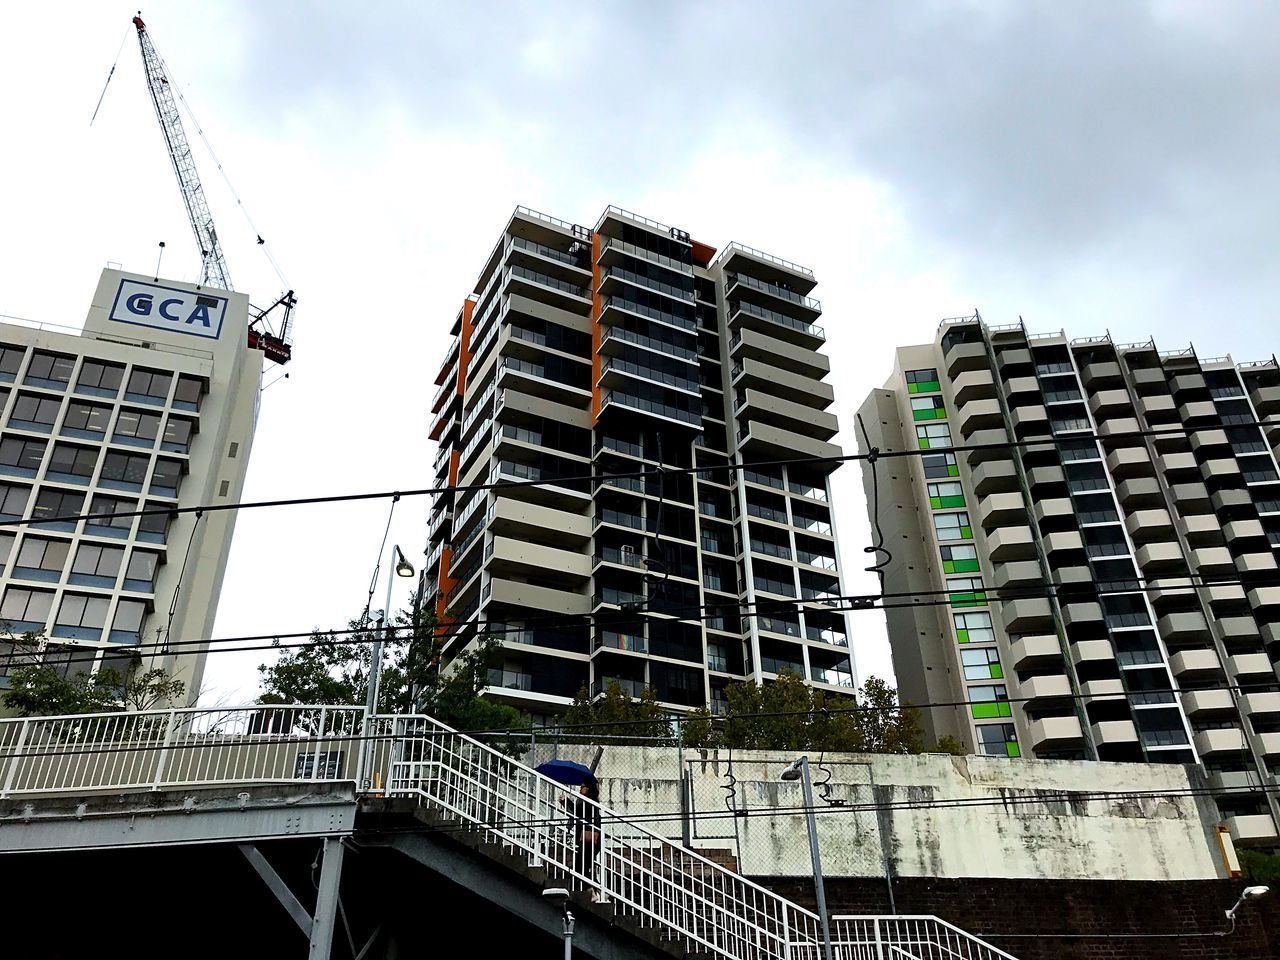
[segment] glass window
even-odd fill
[[[154,581],[156,570],[158,566],[159,555],[153,552],[140,550],[135,550],[130,557],[125,576],[125,586],[131,589],[141,589],[150,590]]]
[[[955,607],[976,606],[986,602],[982,579],[978,577],[949,577],[946,581],[946,587],[951,605]]]
[[[968,687],[969,698],[971,706],[971,714],[974,719],[992,719],[1000,717],[1008,717],[1012,716],[1006,687],[1002,685],[981,685]]]
[[[960,476],[955,456],[949,454],[940,454],[926,455],[921,458],[925,477],[929,479],[934,479]]]
[[[71,429],[84,431],[98,435],[105,435],[111,414],[111,407],[75,401],[69,404],[63,423],[63,431]]]
[[[970,647],[961,651],[961,659],[966,680],[977,680],[1002,679],[1003,675],[998,652],[995,647]]]
[[[0,465],[32,474],[39,468],[46,448],[46,441],[16,437],[4,437],[0,442]]]
[[[49,472],[79,478],[87,481],[93,474],[97,463],[99,452],[98,448],[81,447],[63,443],[55,444],[48,466]]]
[[[995,637],[990,614],[986,612],[968,612],[966,613],[953,613],[953,619],[959,643],[987,643],[994,642]]]
[[[137,510],[137,501],[103,495],[95,495],[90,506],[89,513],[95,515],[100,515],[120,513],[130,513]],[[86,528],[109,528],[113,530],[127,531],[131,528],[134,520],[133,516],[115,517],[100,516],[99,519],[86,521]]]
[[[113,439],[136,440],[145,442],[147,446],[151,445],[159,433],[160,415],[124,408],[122,408],[119,413],[113,435]]]
[[[940,541],[968,540],[973,536],[969,518],[967,512],[933,514],[934,525],[937,536]]]
[[[86,359],[83,363],[77,382],[77,389],[89,388],[84,392],[92,392],[102,395],[116,395],[123,380],[124,366]]]
[[[953,442],[949,424],[944,421],[930,424],[920,424],[915,427],[919,449],[939,449],[951,447]]]
[[[961,507],[965,506],[963,489],[960,483],[955,481],[932,483],[927,484],[931,507],[937,509]]]
[[[943,562],[944,572],[948,574],[971,573],[979,572],[980,568],[976,549],[973,545],[956,544],[940,546],[940,551]]]
[[[126,395],[132,399],[140,399],[162,403],[168,396],[173,377],[171,373],[140,368],[135,368],[130,376],[126,390]]]
[[[30,497],[30,487],[7,484],[0,484],[0,516],[10,519],[23,517]]]
[[[1014,725],[1006,723],[981,724],[976,727],[979,753],[984,755],[1016,757],[1020,757],[1020,749],[1018,744]]]
[[[163,449],[178,452],[187,452],[194,432],[194,422],[185,418],[171,416],[166,420],[162,444]]]
[[[128,454],[109,450],[104,459],[101,476],[101,480],[132,485],[140,488],[147,476],[150,457],[144,454]]]
[[[0,375],[4,375],[4,379],[11,380],[15,377],[21,364],[26,351],[24,347],[0,344]]]
[[[107,612],[109,605],[109,598],[103,597],[66,594],[60,607],[56,621],[57,625],[92,628],[99,630],[105,625]]]
[[[905,371],[905,376],[910,394],[934,392],[941,390],[937,370],[932,368]]]
[[[20,393],[15,400],[13,409],[10,415],[10,424],[16,426],[30,424],[49,429],[57,421],[62,399],[35,394]]]
[[[174,406],[185,410],[198,410],[204,389],[204,380],[185,375],[181,375],[178,379],[174,400]]]
[[[140,638],[141,626],[147,612],[147,605],[143,601],[120,599],[118,603],[110,635],[110,639],[116,642],[138,643]]]
[[[53,592],[11,586],[6,589],[3,599],[0,603],[0,620],[12,627],[21,629],[34,624],[42,628],[48,618],[52,606]]]
[[[177,496],[183,473],[183,464],[179,461],[163,459],[158,459],[153,472],[151,488],[154,492],[164,495]]]
[[[84,501],[84,494],[72,491],[66,491],[53,487],[42,487],[37,494],[36,501],[32,509],[32,520],[45,522],[46,529],[74,529],[76,520],[53,520],[59,517],[76,517],[80,514]]]
[[[70,381],[75,362],[73,357],[59,355],[36,350],[33,354],[27,370],[25,380],[30,381],[38,381],[50,385],[65,385]]]
[[[70,546],[69,541],[26,537],[18,553],[16,566],[28,569],[55,573],[55,580],[65,565]]]
[[[118,574],[124,557],[124,549],[120,547],[106,546],[89,543],[81,543],[72,566],[72,573],[83,576],[110,579],[113,583]]]
[[[941,396],[926,396],[922,397],[914,397],[910,400],[914,421],[929,420],[941,420],[946,418],[945,402]]]

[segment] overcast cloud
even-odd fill
[[[611,202],[682,227],[716,247],[735,238],[813,267],[819,279],[842,424],[890,367],[892,345],[931,339],[939,318],[980,310],[989,321],[1137,339],[1251,360],[1274,352],[1280,125],[1274,38],[1280,34],[1280,7],[1273,3],[467,3],[158,4],[143,11],[153,37],[302,303],[291,377],[266,389],[246,496],[251,498],[426,486],[430,460],[426,408],[449,323],[516,203],[588,224]],[[10,21],[0,40],[5,140],[0,162],[0,312],[79,326],[104,261],[152,271],[159,239],[168,242],[163,274],[192,278],[199,264],[145,90],[128,8],[99,3],[62,4]],[[248,512],[240,520],[217,627],[220,636],[338,625],[361,608],[386,509],[369,505]],[[238,288],[265,302],[280,289],[208,155],[197,155]],[[861,569],[868,534],[857,469],[838,473],[839,521],[847,568]],[[211,657],[206,700],[252,696],[256,654]],[[880,615],[854,613],[860,673],[889,672]],[[426,502],[401,502],[393,536],[419,557]],[[127,42],[96,125],[86,124],[125,28]],[[851,588],[874,588],[860,573]]]

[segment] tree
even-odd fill
[[[967,752],[962,742],[954,736],[948,735],[944,735],[937,740],[936,744],[927,752],[944,753],[956,756],[964,756]]]
[[[488,684],[488,672],[499,650],[496,638],[485,636],[442,670],[444,640],[433,612],[427,611],[398,613],[383,646],[377,710],[381,713],[423,712],[461,731],[522,729],[530,725],[526,716],[516,709],[478,696]],[[375,632],[367,620],[351,622],[349,634],[315,631],[306,646],[282,649],[276,663],[259,665],[263,692],[257,701],[262,704],[323,704],[364,705]]]
[[[808,750],[869,753],[920,753],[923,747],[920,719],[916,711],[899,703],[896,690],[880,679],[871,676],[857,693],[856,711],[846,698],[836,698],[803,682],[799,675],[783,670],[773,682],[759,685],[753,681],[728,685],[726,689],[727,709],[722,717],[714,717],[704,708],[694,712],[691,720],[683,725],[682,740],[686,746],[701,748],[723,747],[795,751]]]
[[[585,687],[581,688],[561,719],[562,726],[570,736],[593,744],[643,742],[654,745],[671,745],[675,742],[670,715],[659,705],[655,692],[646,687],[638,698],[631,698],[615,680],[606,685],[603,697],[593,700]]]
[[[185,682],[172,678],[160,667],[141,671],[141,657],[133,657],[124,675],[114,667],[67,675],[44,660],[45,647],[37,635],[28,634],[14,642],[14,656],[23,664],[10,670],[10,688],[4,695],[4,705],[19,716],[52,716],[87,713],[150,710],[159,705],[181,700],[186,692]]]

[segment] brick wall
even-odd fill
[[[1199,935],[1228,928],[1224,913],[1247,883],[1243,881],[1115,881],[903,878],[894,881],[895,910],[901,914],[932,914],[983,938],[1022,960],[1273,960],[1280,957],[1280,890],[1241,909],[1235,932],[1225,937]],[[884,880],[834,879],[825,884],[828,907],[832,914],[889,913]],[[816,903],[811,878],[771,878],[761,884],[812,909]],[[1064,932],[1110,936],[1032,938],[1013,934],[1055,934]]]

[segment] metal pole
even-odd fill
[[[563,921],[564,960],[572,960],[572,943],[574,932],[574,926],[575,922],[573,913],[566,907],[564,912]]]
[[[315,909],[310,936],[308,960],[329,960],[338,905],[338,895],[341,877],[344,848],[340,838],[323,838],[322,845],[320,875]]]
[[[816,893],[817,907],[821,922],[823,939],[824,960],[832,960],[832,949],[824,882],[816,826],[816,820],[809,764],[806,756],[800,758],[803,792]]]

